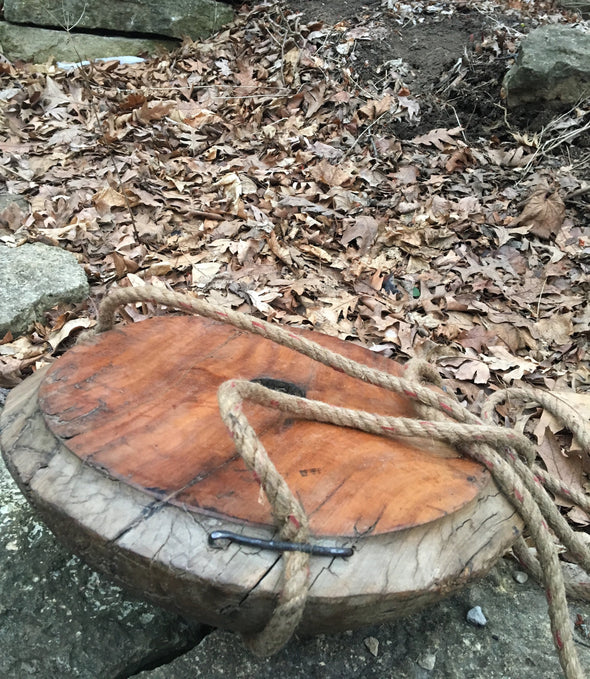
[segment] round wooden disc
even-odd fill
[[[354,380],[268,341],[201,318],[166,317],[113,330],[67,352],[50,368],[39,371],[12,391],[0,416],[0,445],[5,462],[19,486],[60,540],[93,566],[138,595],[206,624],[252,633],[267,624],[282,584],[281,555],[270,550],[233,544],[219,551],[208,542],[212,531],[223,529],[267,540],[275,535],[267,503],[260,495],[258,485],[238,455],[217,411],[217,385],[229,378],[276,380],[290,383],[310,398],[384,414],[412,416],[412,404],[404,398]],[[329,425],[294,420],[262,407],[249,405],[245,408],[271,457],[310,516],[314,542],[327,546],[353,546],[351,558],[311,557],[307,602],[299,630],[310,633],[333,631],[394,619],[435,601],[487,570],[518,536],[521,522],[485,470],[430,440],[391,440]],[[314,340],[361,362],[399,375],[399,365],[352,344],[310,332]]]
[[[413,416],[410,400],[343,375],[279,344],[211,320],[192,317],[160,317],[102,334],[92,344],[75,347],[53,365],[39,391],[40,406],[50,430],[87,464],[153,496],[195,512],[204,512],[255,524],[272,524],[268,503],[260,500],[260,487],[239,456],[217,410],[217,388],[229,378],[279,380],[295,386],[308,397],[340,406],[396,416]],[[250,403],[245,411],[275,464],[308,513],[314,534],[329,536],[352,536],[369,532],[374,535],[434,521],[472,501],[488,477],[483,467],[458,456],[452,449],[429,440],[392,440],[337,426],[294,420],[280,413]],[[361,347],[313,332],[307,336],[342,354],[396,375],[402,374],[399,365]]]

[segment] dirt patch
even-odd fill
[[[538,24],[537,18],[512,11],[504,12],[499,4],[496,12],[473,5],[411,3],[424,6],[420,12],[413,6],[411,14],[387,8],[379,1],[360,4],[351,0],[311,0],[298,8],[304,21],[320,20],[338,29],[338,24],[355,22],[368,28],[369,32],[358,39],[349,56],[351,69],[361,84],[382,92],[387,86],[404,86],[420,103],[420,118],[414,121],[397,121],[393,132],[401,139],[410,139],[435,128],[462,126],[467,142],[493,138],[501,142],[510,138],[514,130],[537,132],[561,111],[557,108],[527,106],[526,110],[507,110],[502,99],[502,81],[515,56],[518,38]],[[590,139],[579,139],[578,149],[588,148]]]

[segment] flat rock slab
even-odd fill
[[[8,22],[32,24],[43,26],[67,28],[103,29],[120,32],[152,34],[177,38],[188,36],[194,39],[206,37],[222,27],[233,19],[233,9],[227,5],[213,0],[116,0],[101,0],[101,2],[89,2],[85,0],[4,0],[4,16]]]
[[[0,338],[10,331],[15,336],[27,331],[30,326],[46,310],[60,303],[81,301],[88,295],[89,287],[84,271],[77,261],[74,255],[60,248],[35,243],[13,248],[0,245]]]
[[[534,30],[523,40],[515,63],[505,76],[503,85],[508,105],[512,107],[523,104],[548,102],[574,104],[582,98],[590,93],[590,35],[572,27],[560,25],[548,25]]]
[[[152,55],[167,49],[172,50],[179,44],[172,40],[155,40],[124,37],[111,37],[83,34],[67,33],[63,30],[54,30],[17,25],[6,22],[0,22],[0,45],[5,56],[12,61],[19,60],[42,63],[53,57],[58,61],[76,62],[107,57],[148,55]]]
[[[16,204],[23,213],[28,210],[29,205],[26,199],[22,196],[5,192],[0,192],[0,213],[12,205]]]
[[[163,667],[140,673],[138,679],[273,679],[278,676],[300,679],[556,679],[562,675],[550,635],[546,602],[542,589],[532,582],[517,584],[513,578],[515,566],[502,559],[485,579],[470,586],[457,595],[398,623],[377,626],[337,635],[294,640],[278,654],[268,659],[256,659],[244,649],[239,638],[231,633],[215,631],[191,651]],[[466,613],[479,604],[488,621],[486,627],[475,627],[466,622]],[[577,645],[582,666],[590,673],[590,650],[588,639],[577,637],[581,643]],[[577,612],[586,617],[590,616],[590,604],[576,604],[570,606],[572,620]]]
[[[0,676],[4,679],[25,679],[30,676],[39,679],[110,679],[127,677],[144,668],[160,664],[193,646],[202,635],[200,627],[190,626],[178,617],[151,605],[130,599],[122,590],[94,572],[57,544],[52,534],[36,517],[16,486],[0,458]]]

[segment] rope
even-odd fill
[[[567,497],[590,513],[590,498],[574,491],[534,463],[536,453],[533,444],[523,435],[493,424],[493,410],[502,401],[513,400],[540,405],[567,425],[585,451],[590,452],[590,432],[574,410],[551,394],[532,389],[512,388],[497,392],[483,405],[481,418],[466,410],[456,399],[431,387],[442,387],[442,381],[435,369],[424,361],[410,360],[403,379],[374,369],[329,350],[299,334],[238,312],[221,309],[200,299],[150,286],[113,289],[100,305],[97,326],[86,337],[112,329],[117,308],[128,303],[153,302],[227,323],[285,346],[347,375],[413,399],[420,419],[391,417],[337,407],[321,402],[281,393],[245,380],[228,380],[218,388],[219,411],[246,465],[256,476],[269,502],[281,539],[304,543],[309,537],[309,522],[305,511],[275,467],[243,412],[244,400],[286,412],[300,418],[350,427],[386,437],[427,437],[451,444],[463,454],[478,461],[489,470],[500,490],[513,505],[525,523],[537,548],[538,560],[533,558],[523,539],[518,538],[513,548],[517,557],[545,587],[554,642],[565,679],[585,679],[574,643],[565,592],[590,601],[590,583],[565,584],[552,530],[583,569],[590,574],[590,551],[559,512],[547,491]],[[294,632],[303,614],[308,589],[309,555],[301,552],[284,553],[284,566],[282,588],[276,608],[262,631],[244,637],[245,644],[258,656],[270,655],[282,648]]]

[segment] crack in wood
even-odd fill
[[[242,597],[239,602],[239,606],[242,606],[261,584],[270,574],[273,569],[274,569],[282,558],[280,554],[274,561],[259,578],[256,582]]]

